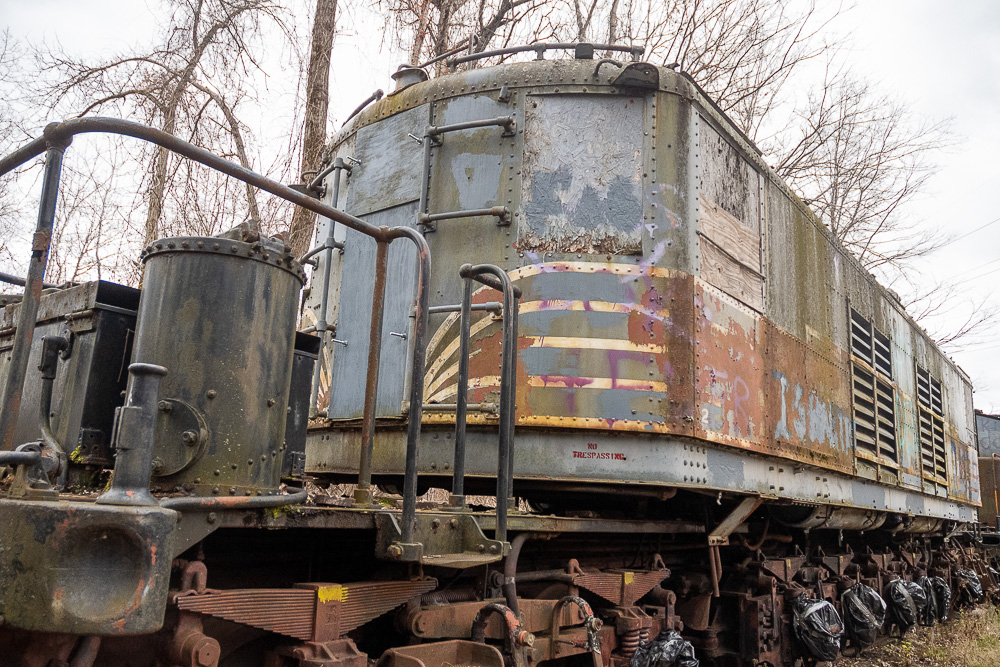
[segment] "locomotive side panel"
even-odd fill
[[[431,151],[427,212],[434,213],[471,207],[509,206],[513,218],[509,228],[488,217],[441,221],[426,234],[436,259],[431,304],[458,302],[461,286],[455,270],[465,261],[492,261],[505,268],[521,291],[516,420],[518,426],[572,429],[558,441],[599,440],[596,430],[691,436],[732,449],[771,456],[843,475],[820,499],[886,509],[915,508],[925,502],[911,492],[932,493],[943,501],[962,501],[973,489],[945,493],[922,478],[913,343],[906,341],[914,325],[779,180],[728,123],[671,73],[661,72],[661,88],[644,94],[590,82],[593,72],[577,62],[550,63],[551,77],[526,76],[526,65],[462,73],[407,88],[365,111],[343,137],[359,136],[398,116],[418,112],[437,125],[503,116],[517,119],[517,135],[505,137],[497,126],[447,134]],[[495,426],[500,377],[501,324],[485,312],[474,315],[469,400],[478,405],[469,423]],[[448,404],[456,400],[458,316],[433,315],[425,381],[426,402]],[[314,448],[314,465],[347,472],[355,445],[337,453],[334,440]],[[958,444],[946,442],[946,478],[974,476]],[[515,463],[520,475],[580,479],[574,466],[540,471]],[[630,466],[604,470],[599,477],[627,483],[641,476]],[[947,385],[939,353],[930,349],[922,366]],[[390,151],[398,160],[420,148],[393,125],[388,133],[409,146]],[[769,477],[761,488],[777,495],[790,494],[797,484]],[[454,424],[454,413],[439,409],[424,413],[425,424]],[[500,300],[498,292],[480,287],[473,298],[477,304]],[[385,475],[395,470],[399,451],[376,463]],[[469,437],[484,444],[492,438],[487,430]],[[403,171],[410,168],[383,162],[381,169]],[[368,316],[360,311],[353,317],[367,326]],[[873,484],[850,482],[855,475]]]

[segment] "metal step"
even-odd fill
[[[379,559],[401,562],[419,562],[425,565],[462,569],[499,561],[509,553],[510,546],[507,542],[489,539],[485,536],[475,517],[467,513],[455,511],[438,512],[418,512],[415,518],[414,543],[402,543],[401,538],[400,516],[394,512],[381,512],[376,515],[376,554]]]

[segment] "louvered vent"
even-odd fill
[[[851,341],[853,380],[853,399],[856,447],[875,458],[886,457],[894,463],[898,462],[895,416],[894,393],[890,340],[880,332],[867,320],[851,309]]]
[[[942,391],[940,382],[926,370],[918,366],[916,374],[917,378],[917,391],[919,410],[919,436],[922,459],[922,468],[924,477],[947,485],[946,450],[945,446]]]

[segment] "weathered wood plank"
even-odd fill
[[[760,235],[712,201],[703,194],[700,198],[701,213],[699,221],[699,231],[710,239],[717,246],[725,251],[747,267],[758,273],[761,271]]]
[[[763,278],[757,273],[743,266],[725,253],[706,236],[699,236],[700,258],[701,258],[700,275],[702,279],[758,311],[763,312]]]

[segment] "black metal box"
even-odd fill
[[[41,382],[38,370],[43,336],[54,335],[66,337],[70,345],[59,360],[52,401],[52,429],[72,463],[105,466],[113,460],[110,448],[115,408],[123,403],[122,394],[126,386],[140,290],[104,281],[95,281],[66,289],[49,291],[41,297],[21,406],[15,429],[15,444],[39,440],[41,436],[39,414]],[[20,307],[20,303],[11,303],[0,309],[0,393],[6,381]]]

